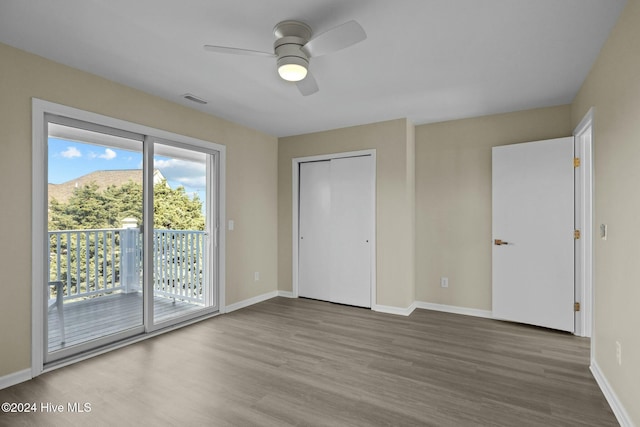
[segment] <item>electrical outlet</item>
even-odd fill
[[[255,273],[254,271],[254,281],[259,281],[260,279],[260,273],[256,271]]]
[[[616,358],[618,365],[621,365],[622,363],[622,350],[621,345],[619,341],[616,341]]]
[[[448,277],[441,277],[440,282],[440,286],[443,288],[448,288],[449,284],[448,279]]]

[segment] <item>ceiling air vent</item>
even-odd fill
[[[207,101],[192,94],[191,94],[188,93],[183,95],[183,98],[187,99],[187,100],[201,104],[205,104],[209,103]]]

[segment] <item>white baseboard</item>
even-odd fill
[[[417,308],[438,311],[458,314],[477,317],[488,318],[492,319],[493,317],[492,312],[487,310],[483,310],[471,308],[447,305],[417,301],[415,304]]]
[[[24,370],[15,372],[4,376],[0,377],[0,390],[28,380],[32,379],[32,373],[30,368]]]
[[[281,290],[277,291],[277,296],[281,297],[290,298],[295,298],[292,291],[279,291]]]
[[[228,305],[225,308],[225,312],[228,313],[262,302],[275,297],[279,295],[277,291],[272,291],[267,293],[250,298],[239,302]]]
[[[414,311],[416,307],[416,303],[414,301],[409,307],[405,308],[397,307],[393,306],[377,305],[373,305],[371,309],[374,311],[390,314],[408,316]]]
[[[608,382],[595,360],[591,361],[590,369],[595,379],[616,417],[621,427],[635,427],[627,412]]]

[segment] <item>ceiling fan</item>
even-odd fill
[[[218,53],[270,57],[277,58],[278,73],[282,79],[296,83],[299,90],[304,96],[310,95],[318,91],[318,85],[312,74],[308,69],[310,59],[340,50],[362,41],[367,37],[363,28],[354,20],[349,21],[312,38],[312,30],[308,25],[302,22],[293,20],[287,20],[277,24],[274,28],[273,32],[276,39],[273,53],[239,48],[210,45],[205,45],[204,49],[208,51]]]

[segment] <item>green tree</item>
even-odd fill
[[[130,181],[120,186],[109,186],[104,192],[104,197],[106,204],[105,208],[108,213],[110,227],[117,228],[121,227],[122,220],[126,218],[135,218],[139,224],[142,224],[142,208],[143,192],[141,184]]]
[[[202,213],[202,204],[197,194],[191,199],[187,194],[184,187],[180,186],[175,189],[171,189],[167,184],[165,179],[154,186],[154,228],[160,229],[183,230],[204,230],[205,219]]]
[[[86,229],[105,228],[110,226],[108,219],[108,215],[105,209],[107,206],[104,195],[100,192],[97,184],[93,181],[91,184],[76,188],[67,203],[61,203],[54,199],[51,203],[50,208],[50,213],[49,230],[55,230]]]
[[[50,202],[49,223],[49,230],[97,229],[106,228],[120,228],[123,218],[136,218],[139,224],[142,224],[142,201],[143,189],[140,183],[130,181],[120,186],[110,186],[101,192],[95,182],[75,189],[67,203],[62,203],[54,199]],[[204,230],[205,220],[202,211],[202,203],[197,195],[190,197],[182,186],[173,189],[167,185],[166,179],[154,185],[154,228],[159,229],[186,230]]]

